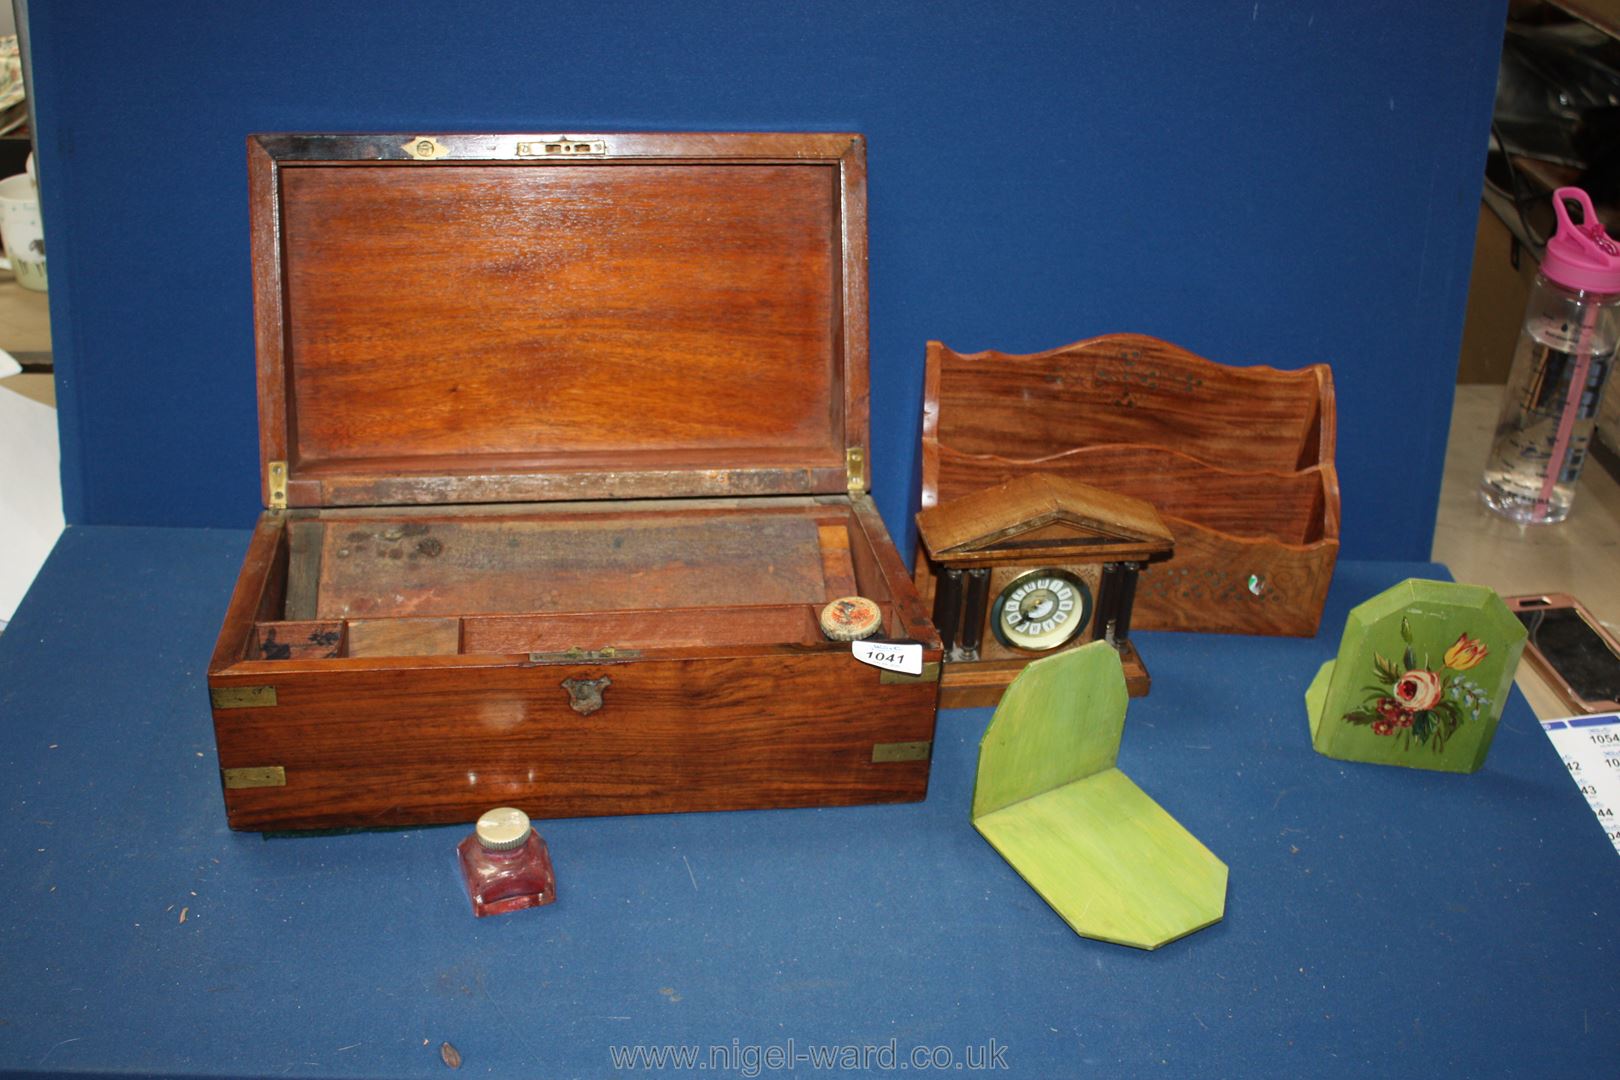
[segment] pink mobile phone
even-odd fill
[[[1507,597],[1503,600],[1527,628],[1529,634],[1525,656],[1544,677],[1567,706],[1575,713],[1598,713],[1620,711],[1620,642],[1577,600],[1566,593]]]

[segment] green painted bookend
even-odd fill
[[[1466,773],[1478,770],[1487,756],[1528,632],[1493,590],[1485,587],[1409,578],[1350,611],[1336,659],[1322,665],[1305,694],[1311,739],[1317,752],[1338,759]]]
[[[981,743],[972,811],[973,826],[1079,935],[1151,950],[1221,920],[1229,869],[1115,766],[1128,699],[1119,653],[1104,640],[1083,647],[1031,662],[1007,688]]]

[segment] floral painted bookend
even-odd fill
[[[1458,772],[1475,772],[1485,760],[1527,636],[1525,629],[1494,591],[1486,587],[1410,578],[1354,608],[1349,614],[1337,657],[1321,667],[1305,694],[1312,743],[1317,751],[1332,758]]]
[[[972,810],[973,826],[1079,935],[1151,950],[1221,920],[1224,914],[1228,868],[1115,766],[1128,699],[1120,655],[1104,640],[1030,662],[1007,688],[981,743]]]

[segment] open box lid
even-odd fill
[[[840,493],[867,487],[868,389],[864,141],[852,134],[731,133],[560,135],[253,135],[248,141],[263,498],[270,507],[442,504],[578,499]]]

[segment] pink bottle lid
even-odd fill
[[[1554,192],[1553,203],[1557,218],[1557,228],[1554,236],[1548,241],[1540,269],[1551,280],[1567,288],[1598,293],[1620,293],[1620,246],[1608,236],[1595,212],[1590,198],[1584,190],[1576,187],[1562,187]],[[1570,219],[1565,200],[1577,202],[1583,210],[1583,224],[1577,225]]]

